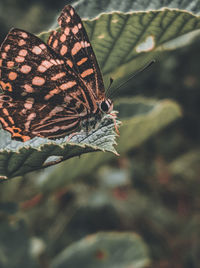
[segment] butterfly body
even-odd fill
[[[11,133],[12,138],[21,141],[26,141],[36,136],[54,139],[59,138],[72,133],[82,131],[88,132],[92,129],[96,128],[105,113],[110,113],[113,107],[112,103],[105,95],[105,90],[101,73],[94,53],[83,25],[80,18],[72,7],[69,5],[64,7],[58,21],[62,31],[53,31],[50,35],[47,44],[37,37],[23,30],[13,28],[8,34],[0,48],[0,85],[4,93],[0,95],[0,122],[3,128]]]

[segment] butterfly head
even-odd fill
[[[110,113],[113,109],[113,104],[111,100],[109,99],[105,99],[99,103],[99,107],[102,112],[105,113]]]

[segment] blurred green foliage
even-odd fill
[[[136,95],[142,95],[148,98],[160,99],[158,102],[166,98],[176,102],[181,106],[183,117],[164,128],[159,128],[160,132],[154,132],[150,138],[127,150],[123,151],[120,156],[107,160],[106,154],[104,163],[91,167],[91,162],[85,161],[83,167],[90,172],[79,172],[72,180],[68,180],[68,174],[64,168],[65,164],[39,172],[34,172],[0,184],[1,201],[0,206],[0,267],[47,267],[66,260],[70,254],[76,257],[76,252],[73,248],[81,250],[77,245],[83,244],[83,249],[89,254],[90,234],[94,234],[97,244],[96,256],[99,261],[98,267],[117,267],[115,262],[121,253],[120,246],[114,245],[117,257],[106,255],[109,243],[98,245],[98,231],[115,232],[116,238],[128,232],[130,239],[133,238],[133,244],[144,253],[137,256],[151,261],[138,266],[134,262],[134,267],[168,268],[175,267],[198,268],[200,261],[200,220],[199,205],[200,201],[199,172],[200,125],[199,118],[200,85],[199,72],[200,53],[199,55],[200,38],[196,38],[191,44],[173,51],[162,51],[157,54],[157,61],[151,69],[139,75],[135,80],[130,82],[117,93],[116,97],[124,97],[129,98]],[[4,3],[6,8],[14,7],[19,4],[10,1],[11,5]],[[59,188],[56,181],[60,176],[64,182]],[[75,158],[76,162],[72,168],[76,169],[79,164],[79,158]],[[111,261],[110,265],[104,266],[104,260],[105,255],[107,262]],[[129,260],[128,256],[123,253],[121,259]],[[94,153],[93,157],[98,163],[98,153]],[[31,2],[24,7],[25,12],[27,7],[31,10]],[[136,115],[141,111],[133,105]],[[88,261],[93,261],[90,255],[85,255]],[[41,30],[39,23],[34,31]],[[77,253],[77,260],[84,251]],[[43,6],[48,9],[48,5],[42,2]],[[85,267],[83,262],[81,265],[73,267]],[[51,182],[50,190],[46,185]],[[2,23],[7,24],[5,18]],[[104,238],[109,239],[109,234]],[[20,4],[18,9],[22,11]],[[126,115],[123,109],[122,114]],[[139,238],[134,233],[139,234]],[[107,249],[102,251],[102,247]]]

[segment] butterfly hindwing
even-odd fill
[[[28,140],[36,136],[52,138],[56,138],[61,137],[66,133],[70,133],[74,130],[78,129],[80,121],[80,119],[77,114],[77,110],[73,106],[66,111],[66,105],[54,105],[49,103],[45,104],[41,103],[36,103],[33,98],[27,98],[25,102],[18,100],[13,99],[8,95],[4,94],[0,96],[0,122],[5,130],[9,131],[14,139],[22,141]],[[79,111],[83,110],[83,105],[82,107],[80,103]]]

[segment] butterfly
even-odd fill
[[[0,47],[0,86],[4,92],[0,96],[0,122],[3,128],[11,133],[12,140],[13,139],[25,142],[35,137],[54,139],[58,138],[81,131],[88,131],[95,129],[105,114],[112,114],[113,104],[111,100],[106,97],[104,84],[99,66],[87,34],[82,22],[79,16],[71,5],[66,5],[62,11],[58,19],[60,27],[60,31],[52,31],[46,43],[31,33],[15,28],[11,29]]]

